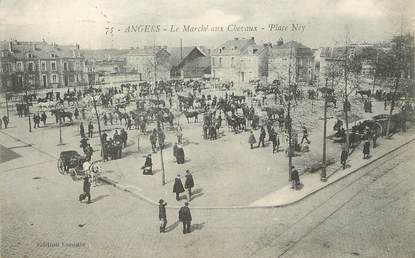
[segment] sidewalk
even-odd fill
[[[288,185],[254,202],[249,206],[254,207],[280,207],[296,203],[307,197],[353,173],[365,166],[406,145],[415,141],[415,136],[413,133],[409,135],[394,135],[392,140],[382,139],[384,138],[378,140],[378,145],[375,149],[371,148],[371,158],[364,160],[362,157],[362,145],[354,151],[353,159],[348,160],[347,167],[344,171],[338,162],[327,168],[327,182],[320,182],[320,171],[311,174],[309,173],[299,177],[303,188],[300,190],[295,190],[291,189],[291,185]]]

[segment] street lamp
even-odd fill
[[[100,99],[101,95],[95,94],[96,95],[92,94],[91,95],[91,96],[95,113],[97,120],[99,135],[99,137],[101,145],[101,149],[105,148],[104,147],[102,140],[101,130],[99,117],[96,106],[96,98]],[[103,151],[101,151],[101,156],[103,155]]]
[[[323,139],[323,168],[322,168],[320,180],[323,182],[325,182],[327,181],[326,172],[326,135],[327,117],[327,90],[328,78],[326,78],[326,88],[324,94],[324,120]]]
[[[57,118],[59,122],[59,142],[58,146],[63,145],[64,145],[62,139],[62,126],[61,113],[63,109],[63,104],[58,101],[55,105],[55,110]]]
[[[28,118],[29,132],[31,132],[31,123],[30,112],[29,105],[29,101],[27,93],[28,89],[27,91],[27,87],[25,87],[25,92],[26,102],[28,113]]]

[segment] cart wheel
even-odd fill
[[[57,162],[57,164],[58,172],[63,175],[65,174],[64,164],[61,158],[59,158]]]

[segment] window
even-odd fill
[[[34,70],[34,66],[33,62],[29,62],[28,65],[28,70],[29,72],[33,72]]]
[[[53,83],[57,83],[57,76],[58,75],[54,74],[52,76],[52,81]]]
[[[212,57],[212,66],[215,66],[215,59],[216,58]]]
[[[29,58],[33,58],[33,54],[32,53],[28,53],[27,56]]]
[[[232,57],[231,60],[231,66],[234,66],[234,57]]]
[[[68,69],[68,65],[65,61],[64,66],[64,71],[67,71]]]
[[[219,65],[222,65],[222,58],[220,56],[219,61]]]
[[[52,61],[51,64],[51,69],[52,71],[56,71],[57,69],[56,65],[56,61]]]
[[[24,71],[23,67],[22,62],[18,62],[17,61],[16,66],[17,71]]]
[[[41,69],[42,71],[46,71],[46,63],[47,62],[43,61],[41,63]]]
[[[56,58],[56,54],[52,53],[51,54],[51,58]]]

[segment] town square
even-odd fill
[[[0,25],[0,165],[1,257],[374,257],[414,257],[415,253],[411,238],[415,230],[414,181],[415,101],[415,46],[412,13],[401,11],[397,5],[390,8],[401,12],[402,19],[379,28],[389,33],[381,36],[360,35],[362,28],[353,23],[358,14],[352,7],[350,21],[330,26],[336,29],[335,40],[307,34],[314,24],[271,19],[245,23],[231,16],[225,18],[228,3],[208,10],[192,23],[190,18],[173,22],[135,20],[132,10],[121,9],[110,1],[94,1],[96,6],[77,3],[89,10],[87,14],[80,12],[77,5],[63,2],[63,6],[51,5],[51,10],[67,10],[86,28],[102,23],[100,36],[75,33],[72,37],[50,24],[48,37],[39,29],[24,35],[17,26]],[[0,3],[0,9],[24,18],[34,9],[42,8],[51,1],[32,1],[26,4],[7,1]],[[145,3],[142,10],[153,5],[167,17],[174,12],[161,3]],[[397,14],[387,10],[386,4],[379,10],[379,15],[396,18]],[[347,10],[345,2],[331,7],[340,15]],[[121,25],[111,18],[126,16],[134,20]],[[271,15],[271,11],[257,3],[250,6]],[[234,28],[225,32],[212,32],[213,27]],[[70,24],[74,17],[63,16],[63,23]],[[373,0],[364,0],[367,5],[381,6]],[[368,26],[378,18],[371,16],[364,25]],[[126,1],[136,9],[141,5]],[[86,17],[95,17],[96,21],[85,21]],[[208,3],[201,3],[201,7],[209,8]],[[221,24],[219,18],[230,20]],[[410,6],[409,0],[400,3]],[[241,9],[239,15],[248,15]]]

